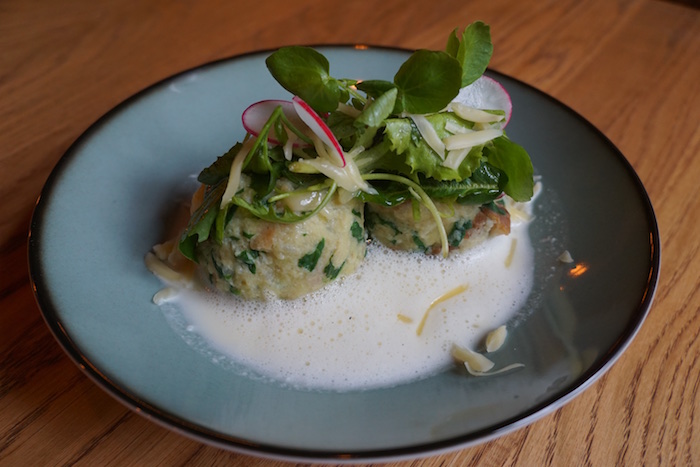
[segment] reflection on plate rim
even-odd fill
[[[562,108],[594,132],[619,159],[639,192],[639,198],[643,201],[649,228],[651,254],[649,276],[643,296],[635,313],[614,347],[609,349],[608,356],[576,378],[563,393],[548,398],[532,407],[522,415],[510,418],[490,427],[467,433],[454,438],[407,447],[345,452],[288,448],[251,442],[195,424],[160,409],[145,400],[141,400],[113,382],[82,353],[58,318],[57,308],[53,304],[49,293],[43,293],[43,282],[39,249],[41,224],[47,198],[54,184],[76,155],[81,144],[122,109],[168,82],[191,72],[252,56],[267,54],[273,50],[258,50],[217,60],[179,72],[154,83],[124,100],[109,110],[85,130],[64,153],[52,170],[41,191],[31,221],[28,240],[28,256],[30,280],[35,298],[43,318],[52,333],[65,352],[86,375],[111,396],[128,408],[168,429],[213,446],[254,456],[299,462],[385,462],[431,456],[462,449],[489,441],[526,426],[560,408],[589,387],[609,369],[625,351],[637,334],[650,310],[657,287],[661,257],[658,226],[651,202],[641,181],[631,164],[613,143],[591,123],[564,103],[522,81],[489,68],[488,72],[493,75],[507,77],[530,91]],[[319,44],[317,47],[411,53],[410,49],[392,47],[345,44]]]

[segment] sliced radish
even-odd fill
[[[299,117],[311,130],[316,135],[331,149],[328,153],[334,163],[341,167],[345,167],[346,163],[343,151],[337,139],[330,129],[317,113],[304,101],[300,98],[294,95],[292,102]]]
[[[501,110],[505,112],[505,119],[503,123],[504,128],[509,121],[512,113],[512,104],[510,96],[503,86],[497,81],[487,76],[483,75],[471,84],[461,89],[453,101],[474,109],[487,110]]]
[[[283,100],[262,100],[251,105],[242,113],[242,123],[247,132],[255,136],[258,136],[263,127],[269,119],[272,113],[277,107],[281,106],[284,114],[289,121],[302,132],[306,129],[306,125],[299,117],[291,101]],[[274,144],[280,144],[280,142],[276,137],[274,129],[271,129],[268,135],[268,141]]]

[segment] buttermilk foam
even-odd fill
[[[453,344],[475,348],[489,331],[507,322],[523,305],[532,286],[534,262],[526,223],[513,226],[511,235],[494,237],[472,250],[451,255],[446,259],[414,253],[397,252],[378,245],[370,245],[366,259],[355,274],[336,281],[321,290],[296,300],[249,301],[215,292],[183,289],[165,306],[185,322],[184,333],[205,342],[205,351],[214,360],[231,359],[254,374],[298,388],[343,391],[391,386],[430,376],[452,365],[450,350]]]

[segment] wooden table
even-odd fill
[[[167,430],[124,408],[90,381],[64,354],[43,323],[32,293],[27,271],[27,230],[34,203],[50,171],[70,144],[94,121],[125,98],[160,79],[205,62],[245,52],[291,44],[360,43],[417,48],[442,48],[447,31],[479,19],[491,24],[495,50],[491,66],[551,94],[589,119],[622,150],[642,179],[654,205],[661,231],[662,271],[654,305],[637,338],[611,370],[573,402],[525,428],[480,446],[418,461],[410,465],[700,465],[700,199],[700,12],[691,5],[652,0],[456,1],[410,2],[397,0],[340,2],[247,0],[149,1],[140,2],[69,0],[50,2],[4,0],[0,5],[0,335],[0,465],[279,465],[283,462],[258,459],[204,445]]]

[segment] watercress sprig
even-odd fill
[[[457,35],[457,28],[450,35],[446,47],[446,52],[460,63],[462,70],[461,86],[463,87],[472,83],[482,75],[486,69],[490,61],[493,51],[493,46],[490,37],[490,27],[481,21],[478,21],[473,23],[464,30],[460,41]]]
[[[294,46],[280,48],[266,59],[266,64],[271,74],[285,89],[304,100],[318,113],[326,113],[335,110],[340,102],[345,103],[350,95],[357,97],[355,87],[375,99],[396,88],[396,96],[392,113],[422,114],[440,111],[456,96],[460,88],[469,84],[482,75],[490,60],[493,51],[489,26],[480,21],[467,26],[459,39],[455,30],[450,34],[445,51],[416,50],[399,68],[392,81],[380,80],[367,80],[357,83],[352,80],[333,78],[328,60],[320,53],[309,47]]]

